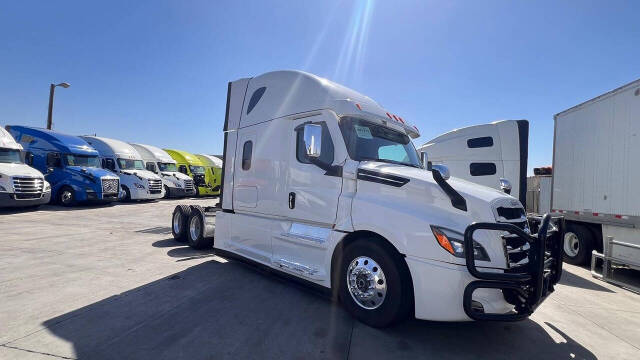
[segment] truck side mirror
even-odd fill
[[[435,164],[437,165],[431,165],[432,170],[430,171],[435,171],[439,172],[439,173],[444,180],[448,180],[450,177],[450,172],[447,166],[445,165],[439,164]]]
[[[506,194],[510,194],[512,189],[512,185],[511,185],[510,181],[504,178],[500,178],[500,187]]]
[[[316,158],[320,157],[321,152],[322,138],[322,126],[315,124],[304,124],[303,137],[305,146],[306,154],[310,158]]]
[[[421,152],[420,154],[420,158],[423,168],[429,170],[428,166],[428,162],[427,153],[425,152]]]

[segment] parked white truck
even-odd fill
[[[640,168],[637,163],[640,156],[640,79],[554,115],[554,136],[552,193],[551,204],[552,212],[563,214],[567,220],[567,231],[563,242],[567,261],[576,264],[587,263],[594,249],[599,257],[606,257],[602,275],[609,277],[612,263],[624,264],[640,270],[640,192],[637,187],[640,182]]]
[[[475,125],[453,130],[439,136],[429,141],[419,148],[419,152],[426,152],[430,161],[434,164],[443,164],[448,167],[452,176],[457,177],[479,184],[503,190],[518,198],[526,208],[526,187],[529,124],[527,120],[502,120],[486,124]]]
[[[130,143],[142,157],[144,165],[147,170],[159,175],[162,179],[165,194],[165,198],[176,197],[195,196],[196,192],[193,179],[187,175],[179,172],[175,160],[165,151],[157,147],[149,145]]]
[[[107,138],[92,136],[80,136],[84,140],[98,151],[102,167],[115,173],[120,177],[120,184],[125,193],[124,200],[149,200],[162,198],[164,195],[162,180],[159,176],[145,169],[142,158],[132,146],[122,141]]]
[[[9,207],[22,207],[37,206],[49,203],[51,195],[51,188],[48,182],[44,178],[42,173],[24,163],[21,152],[23,148],[14,139],[3,127],[0,127],[0,208]]]
[[[333,292],[356,318],[371,326],[384,327],[411,315],[421,319],[446,321],[487,320],[518,320],[529,316],[553,289],[562,271],[561,251],[562,219],[550,226],[550,215],[545,216],[538,236],[529,233],[523,207],[518,200],[501,191],[449,177],[444,166],[425,170],[411,139],[419,136],[418,130],[368,97],[328,80],[300,71],[277,71],[229,83],[224,131],[223,188],[218,206],[205,208],[183,205],[175,208],[172,219],[172,229],[175,238],[197,248],[214,246],[217,252],[241,258]]]

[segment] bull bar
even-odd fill
[[[564,237],[565,226],[563,217],[552,217],[549,213],[532,221],[540,221],[537,234],[531,235],[516,225],[509,223],[473,223],[466,228],[464,235],[464,242],[466,266],[470,274],[478,279],[469,283],[464,290],[463,307],[468,317],[474,320],[493,321],[518,321],[529,317],[554,289],[554,285],[559,282],[562,272],[562,241]],[[478,230],[492,230],[509,232],[508,236],[503,234],[503,239],[516,237],[529,244],[528,263],[515,268],[510,268],[501,273],[481,271],[476,267],[474,255],[473,233]],[[505,314],[487,313],[472,308],[472,296],[475,290],[481,288],[502,290],[505,300],[515,306],[513,311]]]

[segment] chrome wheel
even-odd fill
[[[180,212],[179,211],[175,211],[173,217],[173,230],[175,234],[180,234],[181,230],[182,216]]]
[[[70,204],[73,198],[73,196],[72,192],[68,190],[64,190],[61,195],[61,202],[65,205],[66,205]]]
[[[382,268],[372,259],[368,257],[356,257],[350,264],[347,270],[346,279],[349,292],[356,303],[363,308],[370,310],[378,308],[384,301],[387,290],[387,282]]]
[[[578,237],[575,233],[571,232],[566,232],[564,238],[564,244],[563,246],[565,254],[570,257],[576,257],[578,254],[580,249],[580,245]]]
[[[191,219],[189,226],[190,236],[191,234],[191,239],[195,241],[199,238],[201,230],[201,225],[200,220],[197,216],[193,216]]]

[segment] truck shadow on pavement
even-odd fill
[[[84,359],[245,359],[373,358],[378,359],[418,358],[557,359],[595,359],[594,355],[550,323],[545,324],[565,340],[558,344],[542,326],[530,320],[516,323],[442,323],[412,320],[389,329],[374,329],[355,321],[339,305],[316,293],[311,289],[241,262],[216,258],[183,271],[51,319],[42,323],[49,330],[23,339],[13,346],[29,350]],[[68,354],[68,343],[72,344],[75,354]],[[65,341],[52,341],[50,333]]]

